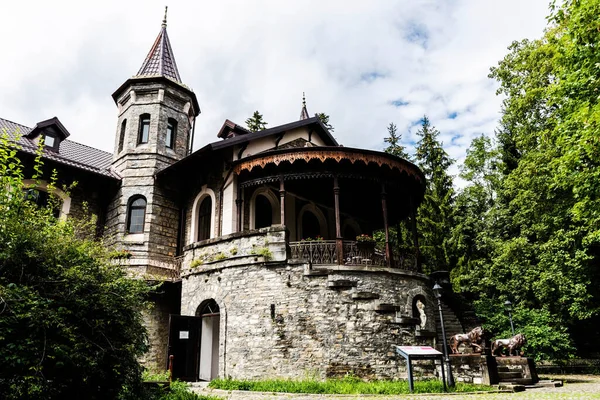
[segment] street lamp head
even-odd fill
[[[508,300],[506,300],[504,304],[505,309],[507,312],[511,312],[512,310],[512,303]]]
[[[435,299],[440,299],[442,295],[443,289],[440,285],[436,282],[433,288],[434,296],[437,298]]]

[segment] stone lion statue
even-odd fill
[[[451,337],[450,342],[450,347],[453,354],[459,354],[458,347],[463,343],[472,347],[474,351],[478,352],[482,352],[482,347],[479,343],[482,341],[483,331],[482,327],[476,327],[468,333],[464,334],[457,334]]]
[[[507,348],[509,356],[513,355],[519,355],[518,349],[519,350],[526,345],[526,339],[524,335],[520,333],[509,339],[497,339],[492,342],[492,355],[502,355],[502,349]]]

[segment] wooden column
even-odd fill
[[[385,233],[385,242],[386,262],[388,268],[394,267],[393,258],[393,252],[391,246],[390,240],[388,219],[387,204],[387,194],[385,188],[385,186],[382,182],[382,190],[381,194],[382,204],[383,218]]]
[[[283,227],[285,224],[285,190],[284,181],[283,177],[280,177],[280,191],[279,189],[280,197],[280,223]]]
[[[416,263],[417,271],[422,272],[419,244],[417,226],[416,208],[415,208],[413,199],[411,196],[410,201],[410,211],[411,225],[413,236],[413,240],[415,249]]]
[[[243,202],[242,195],[242,190],[239,186],[238,188],[236,201],[237,215],[237,232],[241,232],[242,230],[243,223],[242,218]]]
[[[339,194],[340,190],[337,175],[334,178],[334,188],[333,186],[334,196],[335,213],[336,233],[336,252],[338,265],[342,265],[344,263],[343,246],[343,239],[341,233],[341,223],[339,203]]]

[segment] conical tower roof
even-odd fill
[[[307,110],[305,96],[304,92],[303,91],[303,96],[302,107],[300,116],[300,120],[304,120],[310,118],[310,117]]]
[[[182,83],[177,67],[166,29],[167,25],[167,7],[165,7],[165,15],[162,23],[161,30],[152,47],[135,77],[162,76],[169,78],[179,83]]]

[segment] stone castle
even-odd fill
[[[31,128],[0,118],[0,125],[20,146],[20,155],[26,165],[32,165],[38,141],[44,137],[44,166],[47,179],[55,168],[62,183],[79,182],[71,193],[55,192],[63,200],[59,218],[82,216],[86,207],[98,217],[98,231],[120,256],[116,260],[138,278],[163,283],[152,299],[154,306],[146,315],[152,349],[144,361],[149,367],[164,370],[171,359],[175,378],[206,381],[218,377],[251,378],[265,377],[342,376],[349,372],[363,377],[394,378],[405,365],[396,356],[393,345],[433,344],[438,340],[431,278],[421,273],[418,248],[395,249],[389,237],[389,228],[408,220],[417,239],[415,212],[424,195],[425,176],[413,163],[385,153],[341,146],[317,117],[310,117],[304,101],[298,121],[255,132],[227,120],[217,134],[218,139],[192,152],[194,129],[200,109],[196,94],[181,81],[164,22],[151,49],[137,74],[124,82],[112,95],[118,110],[113,154],[76,143],[57,117],[43,121]],[[374,231],[385,232],[385,247],[376,249],[371,237]],[[42,202],[48,190],[43,180],[37,187]]]

